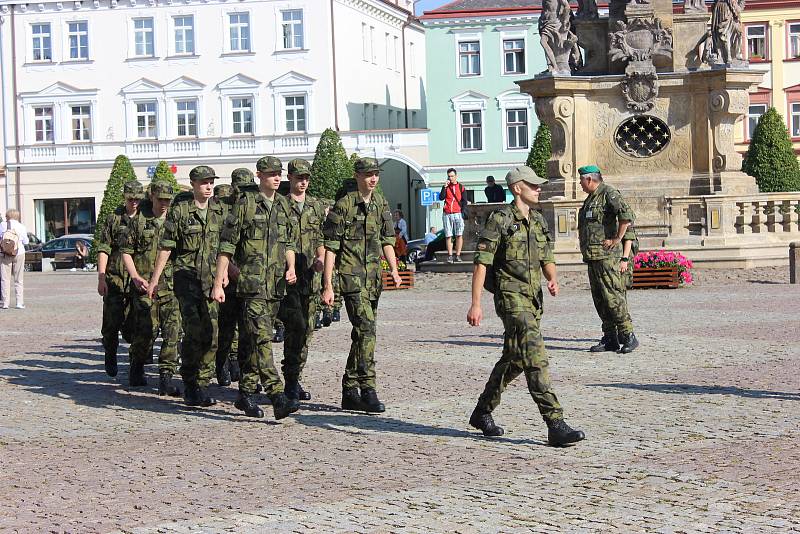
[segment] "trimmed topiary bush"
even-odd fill
[[[89,259],[90,263],[96,263],[97,255],[97,245],[102,229],[105,224],[107,217],[118,207],[124,203],[123,190],[124,183],[136,180],[136,176],[133,168],[128,158],[124,155],[119,155],[115,160],[110,175],[98,215]]]
[[[743,161],[742,170],[749,175],[754,177],[761,192],[780,192],[800,190],[800,167],[789,134],[782,116],[778,113],[774,107],[770,107],[760,118],[750,143],[749,149]]]
[[[551,157],[552,153],[551,138],[551,133],[548,126],[544,123],[540,123],[536,133],[535,138],[530,150],[526,165],[535,171],[537,175],[543,178],[547,178],[547,163]]]
[[[323,133],[317,146],[311,170],[312,177],[308,190],[309,194],[318,198],[334,199],[344,180],[353,177],[353,166],[344,148],[337,132],[328,127]]]

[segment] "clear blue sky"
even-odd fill
[[[425,11],[431,10],[439,7],[445,4],[450,2],[452,0],[422,0],[417,3],[416,8],[416,14],[421,15]]]

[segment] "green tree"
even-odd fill
[[[353,166],[342,144],[338,133],[328,127],[323,133],[317,146],[311,170],[312,179],[308,189],[308,193],[318,198],[334,199],[337,192],[345,179],[353,177]]]
[[[551,137],[551,133],[548,126],[544,123],[540,123],[538,128],[526,162],[526,165],[535,171],[537,175],[543,178],[547,178],[547,163],[552,154]]]
[[[774,107],[770,107],[760,118],[752,137],[750,145],[743,162],[742,170],[749,175],[754,177],[761,192],[779,192],[800,190],[800,168],[783,118]]]
[[[170,166],[167,162],[162,160],[157,165],[153,176],[152,181],[162,180],[172,184],[175,191],[179,191],[179,186],[174,174],[172,172]]]
[[[124,183],[136,180],[136,176],[133,168],[128,158],[124,155],[118,155],[114,162],[97,218],[93,241],[90,254],[90,263],[96,263],[97,251],[97,245],[101,230],[110,214],[119,206],[124,203],[123,190]]]

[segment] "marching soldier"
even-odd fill
[[[377,397],[374,358],[376,331],[376,314],[382,286],[380,256],[384,255],[390,265],[392,278],[397,286],[401,284],[393,247],[395,239],[392,216],[387,202],[381,194],[375,191],[380,178],[380,166],[375,158],[359,158],[354,165],[356,190],[345,194],[329,212],[323,227],[326,252],[324,271],[323,303],[330,306],[334,303],[333,272],[335,265],[339,272],[341,291],[352,327],[351,335],[352,343],[342,382],[342,409],[379,413],[386,409]]]
[[[103,297],[103,318],[101,331],[105,355],[105,369],[107,374],[113,378],[118,373],[117,352],[119,341],[119,332],[124,330],[128,307],[128,289],[129,279],[122,263],[120,248],[127,238],[128,225],[138,212],[139,203],[144,197],[143,185],[137,181],[131,181],[124,184],[123,189],[125,204],[119,207],[107,217],[97,244],[98,293]],[[127,337],[124,331],[122,337]]]
[[[472,281],[472,303],[467,316],[468,323],[473,326],[479,326],[483,317],[481,306],[481,293],[484,286],[494,294],[495,311],[504,324],[504,346],[502,356],[493,369],[469,421],[470,425],[482,431],[485,436],[501,436],[505,431],[495,424],[491,414],[500,402],[502,392],[519,374],[524,373],[530,393],[548,427],[548,442],[554,446],[564,446],[584,439],[584,432],[570,428],[563,419],[563,410],[551,386],[548,372],[549,364],[540,329],[543,299],[541,284],[541,272],[545,276],[549,293],[555,297],[559,291],[555,261],[550,245],[546,223],[541,213],[533,209],[538,205],[541,186],[548,181],[539,177],[527,166],[513,168],[506,176],[507,186],[515,198],[510,205],[494,212],[489,216],[478,242]]]
[[[238,307],[235,297],[235,282],[231,278],[225,289],[227,300],[219,305],[218,318],[218,344],[216,356],[216,374],[218,386],[229,386],[234,380],[238,381],[239,377],[237,353],[238,352],[237,325],[239,316]],[[223,221],[227,218],[235,200],[235,191],[233,185],[225,184],[220,184],[214,186],[214,198],[219,202],[223,209]],[[236,169],[234,173],[238,171],[248,169]]]
[[[241,376],[239,383],[239,395],[234,406],[250,417],[263,417],[264,413],[252,397],[260,382],[271,401],[275,418],[281,419],[298,410],[299,401],[285,397],[283,384],[274,365],[271,345],[272,329],[286,285],[295,283],[295,250],[296,230],[290,218],[291,209],[286,198],[277,194],[281,179],[282,163],[277,157],[266,156],[258,160],[256,167],[259,180],[258,191],[242,190],[223,227],[216,267],[217,277],[213,290],[213,298],[220,303],[225,301],[224,285],[228,275],[228,267],[232,257],[238,268],[237,293],[240,303],[247,349],[240,362]]]
[[[122,248],[122,260],[131,278],[131,312],[134,316],[134,330],[129,351],[131,365],[129,383],[131,387],[147,385],[143,366],[151,361],[153,346],[160,328],[162,341],[159,357],[159,395],[180,396],[180,390],[172,382],[172,378],[177,369],[178,355],[178,342],[180,334],[180,310],[173,291],[172,260],[168,261],[164,269],[164,278],[151,300],[147,293],[148,284],[159,252],[159,243],[163,234],[167,211],[174,195],[173,186],[166,181],[156,181],[149,186],[150,202],[144,202],[139,213],[131,222],[126,243]]]
[[[636,237],[631,227],[634,220],[633,212],[618,190],[605,183],[598,166],[590,165],[579,168],[580,184],[587,196],[579,213],[578,222],[580,246],[584,261],[587,265],[590,285],[594,304],[602,323],[603,336],[597,345],[591,347],[590,352],[615,351],[628,354],[638,347],[639,343],[633,331],[633,325],[627,306],[626,284],[630,266],[632,246]]]
[[[212,198],[214,181],[217,177],[212,167],[201,165],[190,170],[191,193],[183,193],[176,196],[167,214],[156,263],[147,286],[147,293],[151,299],[156,296],[159,286],[159,281],[169,259],[173,257],[174,291],[180,307],[184,335],[181,346],[181,373],[184,384],[184,398],[187,405],[209,407],[217,402],[208,394],[207,388],[214,373],[218,331],[217,327],[218,313],[217,302],[210,298],[215,275],[216,258],[223,212],[222,206]]]

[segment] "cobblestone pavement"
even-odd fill
[[[703,276],[697,287],[631,292],[630,301],[642,348],[627,356],[586,352],[600,333],[590,296],[577,277],[567,279],[561,296],[547,299],[543,328],[551,359],[552,378],[569,422],[587,432],[587,440],[567,450],[546,447],[546,430],[521,378],[510,387],[495,415],[507,435],[487,440],[468,427],[467,418],[501,349],[501,326],[486,298],[487,321],[480,328],[467,327],[468,277],[421,275],[415,290],[385,292],[380,302],[377,363],[380,395],[389,407],[384,415],[368,416],[340,411],[340,377],[350,342],[347,320],[320,331],[313,342],[305,385],[315,396],[297,415],[277,423],[270,417],[257,421],[237,415],[234,388],[214,389],[221,402],[211,409],[195,410],[155,395],[156,369],[148,366],[151,387],[129,392],[125,363],[114,380],[105,376],[99,340],[100,300],[93,291],[95,276],[82,273],[35,273],[26,277],[26,309],[0,312],[0,531],[5,532],[507,532],[800,532],[800,378],[800,331],[797,311],[800,286],[788,285],[784,270],[761,270]]]

